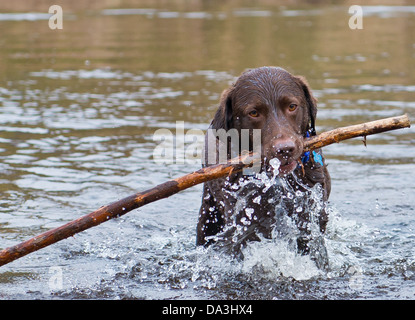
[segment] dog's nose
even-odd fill
[[[291,156],[294,152],[296,147],[294,141],[290,139],[283,139],[285,140],[280,140],[276,141],[273,145],[274,151],[278,155],[284,158],[287,158]]]

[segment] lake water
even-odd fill
[[[48,26],[48,7],[0,7],[0,247],[5,248],[75,219],[109,203],[198,169],[201,164],[176,161],[168,165],[157,164],[152,156],[159,142],[154,134],[159,128],[175,131],[178,123],[184,126],[184,133],[191,129],[206,130],[217,107],[220,95],[244,69],[268,65],[279,66],[307,78],[319,103],[317,132],[407,113],[413,121],[415,109],[415,6],[363,6],[363,29],[350,30],[348,6],[273,6],[260,2],[254,7],[247,7],[242,1],[229,3],[197,1],[185,6],[175,2],[161,6],[155,1],[147,1],[145,6],[133,5],[83,8],[81,2],[74,1],[73,8],[63,8],[63,30],[51,30]],[[0,267],[0,299],[415,299],[415,178],[415,133],[413,127],[367,137],[367,148],[359,138],[326,147],[325,152],[332,179],[330,219],[325,237],[329,259],[329,271],[318,270],[309,257],[296,255],[282,242],[274,241],[251,244],[245,251],[245,261],[236,261],[212,250],[195,247],[196,226],[202,191],[201,184],[163,200],[153,203]]]

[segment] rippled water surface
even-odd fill
[[[0,4],[0,248],[6,248],[93,211],[101,206],[198,169],[199,163],[174,161],[166,166],[154,162],[153,152],[158,144],[156,129],[169,129],[175,134],[177,125],[185,127],[176,137],[195,129],[205,131],[216,109],[221,92],[245,69],[266,65],[277,65],[307,78],[319,103],[317,130],[321,131],[407,113],[414,120],[415,111],[415,6],[364,6],[364,30],[350,30],[348,6],[307,6],[293,7],[271,6],[258,2],[256,6],[196,1],[186,7],[173,3],[162,7],[125,2],[125,6],[84,8],[75,0],[72,8],[64,8],[63,30],[49,30],[47,7],[34,8]],[[367,148],[359,138],[326,147],[325,152],[332,179],[329,226],[325,238],[329,261],[329,271],[319,270],[309,257],[296,254],[285,241],[269,240],[253,243],[244,249],[245,260],[237,261],[214,250],[195,247],[196,226],[202,191],[200,184],[164,200],[158,201],[24,257],[0,268],[0,299],[165,299],[415,299],[415,197],[414,128],[367,137]]]

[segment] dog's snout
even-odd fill
[[[280,140],[276,141],[273,145],[274,152],[278,155],[279,155],[285,158],[288,157],[289,157],[295,152],[296,146],[293,140],[289,139],[283,139],[285,140]]]

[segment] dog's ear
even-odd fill
[[[316,117],[317,113],[317,99],[313,96],[310,88],[307,81],[304,77],[301,76],[297,76],[296,78],[298,82],[304,93],[308,108],[309,118],[309,122],[307,125],[307,131],[309,131],[311,135],[316,135],[315,122]]]
[[[211,126],[212,129],[223,129],[228,130],[233,128],[233,121],[232,98],[232,94],[233,88],[229,88],[223,92],[221,96],[220,105],[212,121]]]

